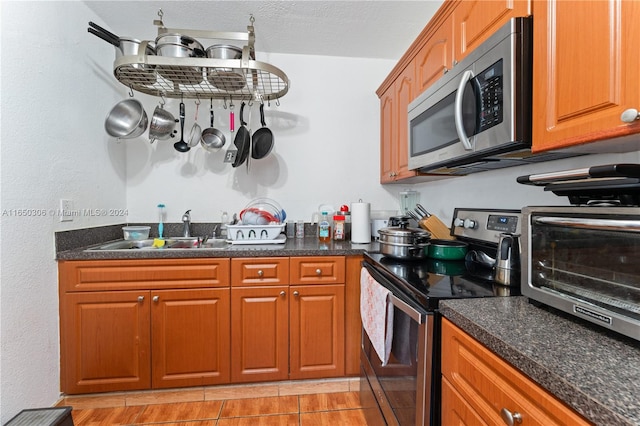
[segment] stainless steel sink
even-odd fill
[[[149,239],[136,241],[124,240],[116,241],[108,243],[88,249],[93,251],[95,250],[106,251],[140,249],[149,249],[154,250],[161,249],[226,249],[230,244],[224,239],[209,239],[204,244],[199,242],[198,238],[195,237],[191,238],[177,237],[175,238],[166,238],[164,247],[153,247],[154,239]]]

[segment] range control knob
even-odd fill
[[[464,222],[463,226],[468,229],[473,229],[477,228],[477,223],[475,220],[469,219],[465,219]]]

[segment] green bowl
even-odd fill
[[[434,259],[445,260],[459,260],[464,259],[468,249],[468,245],[467,243],[454,240],[431,240],[428,246],[425,248],[427,257]]]

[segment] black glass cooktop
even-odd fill
[[[507,287],[495,284],[492,270],[475,262],[464,260],[449,261],[432,259],[410,260],[400,260],[387,257],[380,253],[372,252],[366,252],[364,258],[364,262],[372,266],[385,277],[407,297],[429,310],[436,309],[440,300],[449,299],[507,296],[520,295],[520,287]]]

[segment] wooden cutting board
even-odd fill
[[[419,222],[420,227],[426,230],[431,233],[431,239],[437,239],[452,240],[456,238],[450,235],[450,229],[440,219],[433,215],[431,215],[422,219]]]

